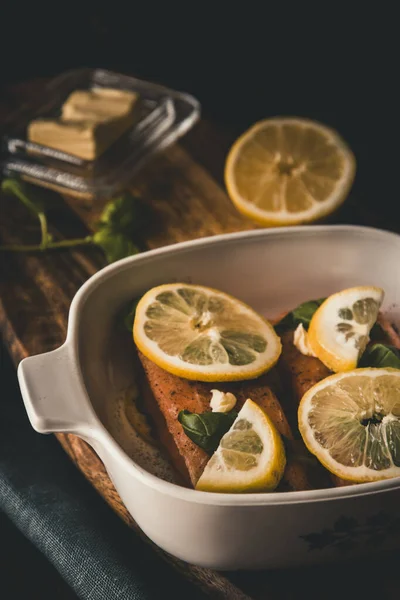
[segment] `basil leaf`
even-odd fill
[[[143,203],[140,199],[126,191],[124,194],[108,202],[103,211],[97,224],[98,229],[106,228],[117,233],[122,233],[128,236],[132,236],[139,233],[140,234],[143,229],[150,221],[150,212],[148,206]]]
[[[378,322],[375,322],[370,332],[370,338],[372,341],[385,339],[386,335],[385,331],[384,330]]]
[[[314,314],[319,307],[325,300],[327,298],[321,298],[314,300],[306,301],[298,306],[284,317],[280,322],[275,325],[275,329],[280,334],[287,330],[296,329],[299,324],[302,324],[307,331],[310,323],[310,322]]]
[[[140,237],[144,227],[149,221],[148,208],[136,197],[127,192],[107,203],[97,224],[97,231],[93,237],[93,241],[102,248],[107,258],[108,262],[114,262],[122,258],[138,253],[140,249],[132,242],[132,237],[136,236]]]
[[[359,362],[359,367],[391,368],[400,369],[400,350],[393,346],[377,343],[366,348]]]
[[[104,227],[93,234],[93,242],[102,248],[109,263],[111,263],[121,259],[138,253],[139,249],[128,236],[122,233],[117,233],[108,227]]]
[[[186,409],[179,412],[178,419],[182,426],[186,434],[193,442],[211,455],[217,448],[223,436],[232,426],[238,414],[234,410],[227,413],[214,412],[192,413]]]
[[[123,329],[128,331],[132,334],[135,315],[137,306],[141,298],[142,297],[138,297],[123,308],[120,314],[119,321],[122,328]]]

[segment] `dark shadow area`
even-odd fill
[[[55,75],[66,69],[84,66],[102,66],[167,84],[194,94],[200,99],[205,113],[238,133],[258,119],[276,115],[297,115],[319,120],[337,129],[351,146],[357,158],[358,170],[353,192],[367,204],[374,205],[379,202],[381,208],[397,216],[399,212],[395,191],[397,187],[397,142],[399,131],[398,107],[399,96],[397,80],[399,45],[394,14],[352,6],[342,11],[331,6],[309,13],[303,8],[253,3],[236,11],[232,6],[216,5],[211,8],[190,3],[183,10],[166,4],[127,3],[116,1],[103,5],[71,2],[58,8],[43,2],[23,5],[7,0],[2,3],[2,30],[0,44],[1,84],[20,81],[33,77]]]

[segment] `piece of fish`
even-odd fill
[[[379,341],[393,346],[400,350],[400,335],[398,330],[396,326],[383,314],[379,312],[377,320],[378,323],[381,327],[384,333],[383,339]]]
[[[282,397],[283,408],[287,417],[293,428],[297,428],[297,410],[301,399],[306,392],[318,382],[332,374],[330,370],[317,358],[310,356],[303,355],[294,344],[294,331],[288,331],[281,334],[282,352],[277,367],[280,374],[282,382],[286,385],[286,392]]]
[[[234,382],[209,383],[187,380],[171,374],[159,367],[139,352],[139,356],[152,397],[146,394],[146,406],[153,419],[161,442],[167,450],[171,460],[187,485],[195,486],[210,457],[207,453],[187,437],[178,419],[179,412],[184,409],[197,413],[210,412],[211,389],[234,393],[237,399],[235,410],[239,411],[249,397],[266,411],[284,440],[287,448],[287,464],[280,490],[295,490],[310,489],[313,485],[307,474],[307,468],[297,450],[291,446],[294,437],[283,410],[269,383],[274,378],[270,373],[253,380]]]
[[[292,396],[291,401],[288,406],[284,405],[283,407],[291,425],[297,424],[297,408],[304,394],[316,384],[333,373],[317,358],[304,355],[298,350],[294,344],[294,331],[288,331],[281,334],[282,352],[278,364],[278,370],[282,381],[288,385]],[[400,335],[386,316],[379,312],[378,321],[383,331],[382,338],[378,340],[383,343],[390,344],[400,349]]]
[[[294,331],[287,331],[281,335],[282,347],[282,352],[277,367],[279,373],[282,381],[286,384],[286,392],[280,396],[284,410],[293,431],[298,433],[297,425],[298,421],[297,413],[300,402],[304,394],[316,384],[333,373],[317,358],[304,355],[298,350],[294,344]],[[384,333],[380,342],[390,344],[400,349],[400,337],[396,329],[387,318],[379,312],[378,321]],[[331,478],[335,486],[342,486],[349,485],[352,483],[339,478],[332,474]]]

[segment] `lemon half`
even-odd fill
[[[184,378],[202,381],[229,381],[255,378],[270,369],[277,361],[281,352],[281,343],[271,324],[242,302],[222,292],[203,286],[178,283],[161,285],[150,290],[140,300],[136,309],[133,331],[134,341],[141,352],[164,370]]]
[[[222,438],[219,446],[210,459],[196,486],[197,490],[228,493],[272,491],[277,487],[283,475],[286,463],[285,451],[282,439],[269,417],[256,403],[248,399],[243,406],[231,428]]]
[[[325,125],[310,120],[299,118],[271,118],[256,123],[236,141],[229,152],[225,166],[225,182],[229,196],[239,211],[256,222],[264,226],[274,226],[291,225],[316,221],[336,210],[345,199],[354,179],[356,163],[353,153],[338,133]]]

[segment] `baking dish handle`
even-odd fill
[[[18,378],[23,399],[28,416],[32,426],[38,433],[67,432],[90,438],[95,430],[97,418],[82,385],[79,372],[73,359],[71,348],[65,344],[59,348],[51,352],[26,358],[21,361],[18,367]]]

